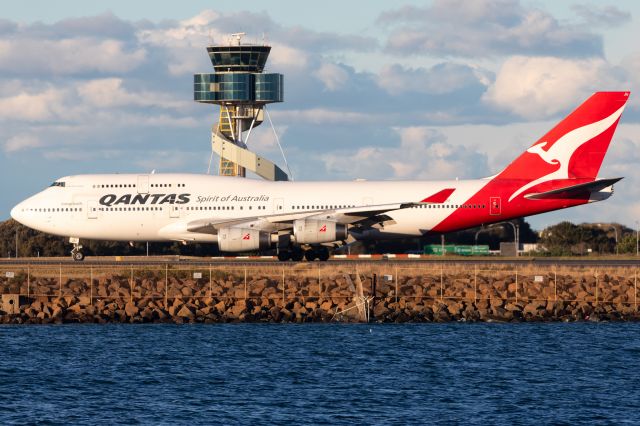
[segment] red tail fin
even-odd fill
[[[627,100],[631,92],[597,92],[535,143],[500,173],[496,178],[525,180],[529,182],[515,191],[509,200],[513,199],[528,189],[543,182],[574,178],[595,179],[597,175]]]

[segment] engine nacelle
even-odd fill
[[[218,246],[220,251],[229,252],[238,252],[258,250],[265,250],[270,248],[271,242],[270,233],[261,231],[255,229],[237,228],[221,228],[218,233]]]
[[[325,220],[305,220],[302,219],[293,221],[295,241],[299,244],[307,244],[331,242],[347,239],[347,225]]]

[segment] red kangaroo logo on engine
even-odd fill
[[[248,233],[244,235],[242,239],[245,240],[250,240],[250,234]]]
[[[325,232],[327,231],[326,226],[326,224],[322,226],[319,230],[319,232]]]

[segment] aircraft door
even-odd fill
[[[490,197],[489,203],[490,211],[490,215],[492,215],[496,216],[501,214],[501,198],[496,196],[492,196],[494,197]]]
[[[149,193],[149,176],[147,175],[140,175],[138,176],[137,185],[137,192],[140,194],[145,194]]]
[[[89,200],[87,203],[87,218],[90,219],[97,219],[98,215],[98,205],[96,200]]]
[[[170,218],[179,218],[180,216],[180,207],[175,205],[171,205],[169,208],[169,214]]]
[[[281,198],[277,198],[273,200],[273,212],[274,214],[283,213],[284,211],[284,200]]]

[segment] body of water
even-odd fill
[[[0,326],[0,423],[169,424],[303,423],[324,424],[344,423],[387,424],[566,424],[587,423],[636,424],[640,422],[640,323],[466,324],[364,325],[322,324],[119,325]]]

